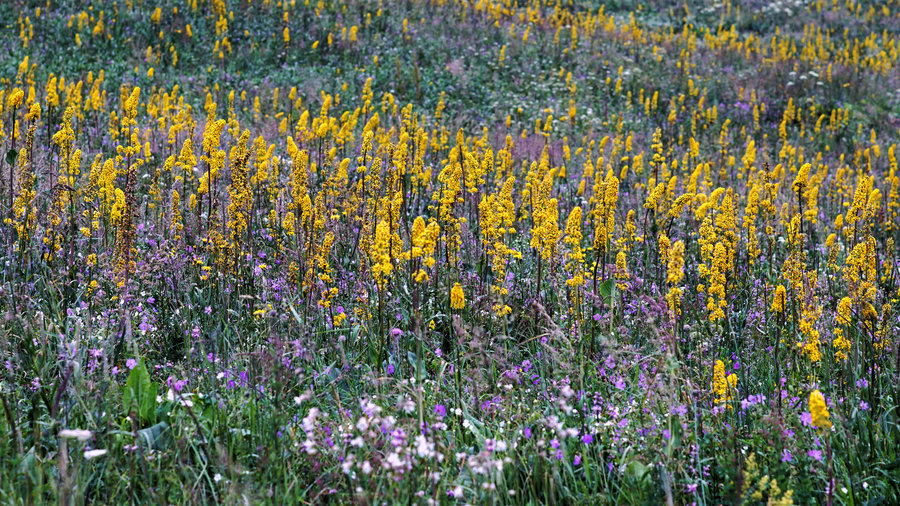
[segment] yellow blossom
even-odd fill
[[[458,282],[452,287],[450,296],[451,298],[451,307],[454,309],[463,309],[465,306],[465,296],[461,284]]]
[[[809,408],[812,419],[812,425],[816,427],[826,429],[831,428],[832,424],[823,395],[818,389],[811,392],[809,399]]]

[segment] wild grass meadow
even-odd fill
[[[893,0],[590,1],[586,0],[9,0],[0,8],[0,504],[699,504],[900,504],[900,189],[900,2]]]

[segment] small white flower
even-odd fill
[[[345,474],[351,474],[354,463],[353,455],[351,453],[344,461],[341,465],[342,469]]]
[[[427,458],[434,456],[434,447],[433,443],[430,443],[425,436],[420,434],[416,439],[416,449],[418,456]]]
[[[391,452],[384,461],[385,468],[399,469],[403,467],[403,462],[399,455],[395,452]]]
[[[213,480],[217,483],[221,481],[222,479],[222,478],[221,474],[217,473],[216,473],[213,478]]]
[[[108,450],[104,449],[96,449],[92,450],[84,450],[84,458],[87,460],[102,456],[108,453]]]
[[[84,442],[88,440],[92,437],[92,433],[88,430],[70,429],[64,429],[59,432],[59,436],[63,438],[76,439],[81,442]]]

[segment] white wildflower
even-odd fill
[[[59,436],[63,438],[76,439],[81,442],[84,442],[88,440],[92,437],[92,433],[88,430],[70,429],[64,429],[59,432]]]

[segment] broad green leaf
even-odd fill
[[[468,421],[468,429],[475,437],[479,445],[483,445],[486,438],[481,430],[484,426],[483,422],[473,417],[469,412],[465,404],[461,404],[464,419]]]
[[[680,421],[674,417],[669,417],[669,428],[670,436],[667,442],[667,445],[665,450],[667,457],[671,458],[674,452],[681,445],[682,435],[682,426]]]
[[[626,467],[625,472],[626,476],[630,477],[639,483],[643,481],[648,474],[648,470],[646,466],[637,460],[632,460]]]
[[[603,282],[599,287],[599,291],[601,295],[606,299],[608,304],[610,298],[612,297],[615,291],[615,285],[614,280],[610,279]]]
[[[150,448],[158,450],[164,449],[166,441],[168,426],[167,422],[161,422],[149,427],[138,431],[138,436],[141,440],[141,442],[146,448]]]
[[[421,375],[417,374],[417,378],[425,378],[425,370],[421,362],[415,353],[411,351],[407,351],[407,357],[408,361],[417,373],[421,373]]]
[[[151,423],[155,422],[156,406],[157,385],[151,381],[148,371],[143,360],[140,360],[136,366],[130,372],[126,382],[123,398],[126,411],[135,410],[142,423]]]
[[[26,455],[20,464],[20,473],[25,476],[26,476],[31,485],[36,486],[41,483],[41,478],[42,472],[40,460],[36,456],[33,447]]]

